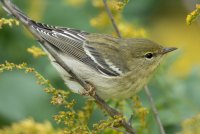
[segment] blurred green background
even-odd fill
[[[195,4],[199,2],[195,0],[136,0],[130,0],[123,12],[124,18],[129,22],[136,26],[141,27],[145,29],[149,38],[164,45],[178,47],[179,50],[168,56],[162,64],[160,68],[149,83],[151,91],[154,97],[162,121],[168,134],[179,132],[181,123],[184,119],[189,118],[199,113],[200,109],[200,99],[199,95],[200,91],[200,21],[196,21],[190,26],[186,25],[185,21],[186,15],[195,8]],[[15,122],[26,119],[30,117],[39,122],[49,120],[55,127],[59,127],[52,118],[61,108],[53,106],[49,103],[50,96],[43,91],[41,86],[37,85],[34,77],[19,71],[13,71],[11,72],[5,72],[0,74],[0,128]],[[70,27],[92,32],[110,33],[113,28],[103,31],[99,31],[91,26],[89,22],[94,17],[100,12],[94,7],[93,7],[90,0],[86,0],[86,3],[79,6],[73,6],[69,0],[34,0],[30,1],[24,0],[13,0],[17,5],[32,18],[35,20],[49,24]],[[36,59],[29,53],[25,50],[33,45],[39,46],[29,33],[21,26],[12,28],[5,26],[0,31],[0,63],[7,61],[17,63],[27,62],[29,66],[33,67],[52,83],[56,87],[68,90],[61,79],[58,74],[48,61],[47,57]],[[159,132],[151,113],[148,115],[147,124],[148,124],[146,133],[155,134]],[[91,118],[91,123],[103,118],[103,114],[98,110],[95,111]],[[72,94],[71,98],[78,100],[78,108],[83,105],[84,98],[76,94]],[[139,93],[145,106],[150,108],[144,91]],[[7,14],[0,7],[0,18],[4,17],[8,18]]]

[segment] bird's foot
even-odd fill
[[[95,87],[91,84],[88,82],[87,83],[87,90],[83,92],[85,93],[82,93],[82,95],[89,96],[94,96],[96,94],[95,89]]]

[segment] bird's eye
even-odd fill
[[[146,55],[145,53],[145,58],[149,59],[153,58],[153,54],[151,53],[147,53]]]

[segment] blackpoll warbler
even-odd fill
[[[81,78],[86,81],[92,84],[95,88],[96,92],[100,97],[104,98],[127,98],[132,96],[139,91],[146,84],[148,79],[150,75],[155,69],[159,64],[165,54],[172,51],[177,48],[166,48],[154,42],[147,39],[142,38],[138,38],[122,39],[116,38],[109,35],[101,34],[94,34],[70,28],[50,26],[42,23],[38,23],[25,16],[10,0],[0,0],[3,5],[3,8],[9,13],[14,16],[24,24],[30,31],[35,37],[42,41],[41,45],[48,55],[56,69],[58,70],[68,87],[72,90],[77,93],[83,93],[85,91],[81,85],[75,81],[71,77],[59,64],[59,62],[54,59],[51,54],[45,46],[46,45],[50,46],[50,48],[57,52],[59,56],[65,63],[68,66]]]

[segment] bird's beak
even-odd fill
[[[170,47],[168,48],[163,48],[163,51],[162,49],[161,54],[165,54],[175,50],[178,49],[174,47]]]

